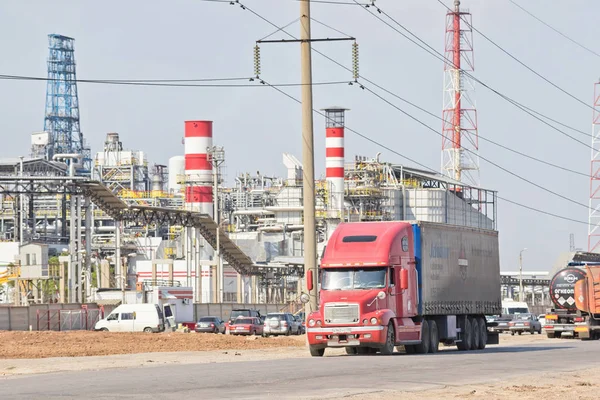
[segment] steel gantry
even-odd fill
[[[127,204],[99,182],[80,177],[0,176],[0,193],[12,195],[30,195],[34,196],[56,194],[63,194],[71,196],[81,196],[89,200],[118,223],[123,222],[134,222],[146,224],[163,224],[176,225],[195,228],[213,249],[217,242],[216,234],[217,226],[214,220],[206,214],[184,210],[159,207],[152,207]],[[222,256],[235,271],[245,276],[266,276],[271,272],[277,275],[296,276],[303,276],[303,268],[280,265],[273,266],[256,264],[231,240],[223,230],[219,230],[219,246]]]

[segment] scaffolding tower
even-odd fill
[[[44,127],[44,131],[47,136],[42,146],[33,146],[33,156],[52,160],[55,155],[64,154],[77,154],[81,156],[76,161],[67,161],[75,163],[75,175],[90,176],[91,172],[91,153],[89,148],[85,145],[80,126],[79,108],[76,77],[76,65],[74,55],[74,39],[69,37],[51,33],[48,37],[49,43],[49,56],[47,61],[48,75]]]

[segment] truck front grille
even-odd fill
[[[331,303],[325,305],[324,310],[324,316],[325,322],[329,324],[346,323],[359,323],[359,308],[358,304],[341,304]]]

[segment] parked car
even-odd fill
[[[304,312],[302,312],[294,315],[295,320],[300,324],[300,333],[298,334],[304,334],[306,331],[306,325],[304,317]]]
[[[526,313],[516,315],[514,319],[509,322],[509,329],[512,335],[514,335],[516,331],[520,336],[524,332],[528,332],[533,335],[535,331],[540,335],[543,327],[535,314]]]
[[[301,323],[297,321],[291,313],[268,313],[265,320],[263,324],[264,336],[275,335],[283,335],[300,334],[301,330]]]
[[[227,324],[230,325],[239,317],[256,317],[260,318],[261,316],[260,311],[253,309],[233,309],[230,314]]]
[[[211,316],[201,317],[196,324],[195,328],[195,332],[200,333],[220,333],[225,334],[226,329],[224,321],[217,317]]]
[[[545,314],[541,314],[538,317],[538,321],[539,319],[541,326],[542,324],[542,328],[544,327],[545,323]]]
[[[235,335],[243,334],[246,335],[263,335],[263,326],[260,321],[260,318],[256,317],[239,317],[229,326],[230,334]]]
[[[486,320],[491,326],[489,329],[490,332],[498,332],[500,333],[509,331],[509,323],[514,319],[514,315],[506,315],[494,316],[486,316]]]

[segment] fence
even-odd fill
[[[99,308],[96,304],[88,304],[84,307],[80,304],[39,304],[41,305],[21,306],[0,306],[0,331],[5,330],[20,331],[33,330],[48,331],[92,329],[96,321],[112,311],[114,307],[104,306]]]
[[[91,330],[98,320],[108,315],[116,306],[105,305],[100,307],[94,303],[85,305],[77,304],[46,304],[26,306],[0,306],[0,331],[4,330],[23,331],[29,330],[48,331]],[[275,312],[295,312],[288,304],[252,304],[212,303],[199,303],[194,305],[194,317],[196,321],[203,316],[217,316],[223,319],[228,319],[233,309],[256,309],[263,315]]]

